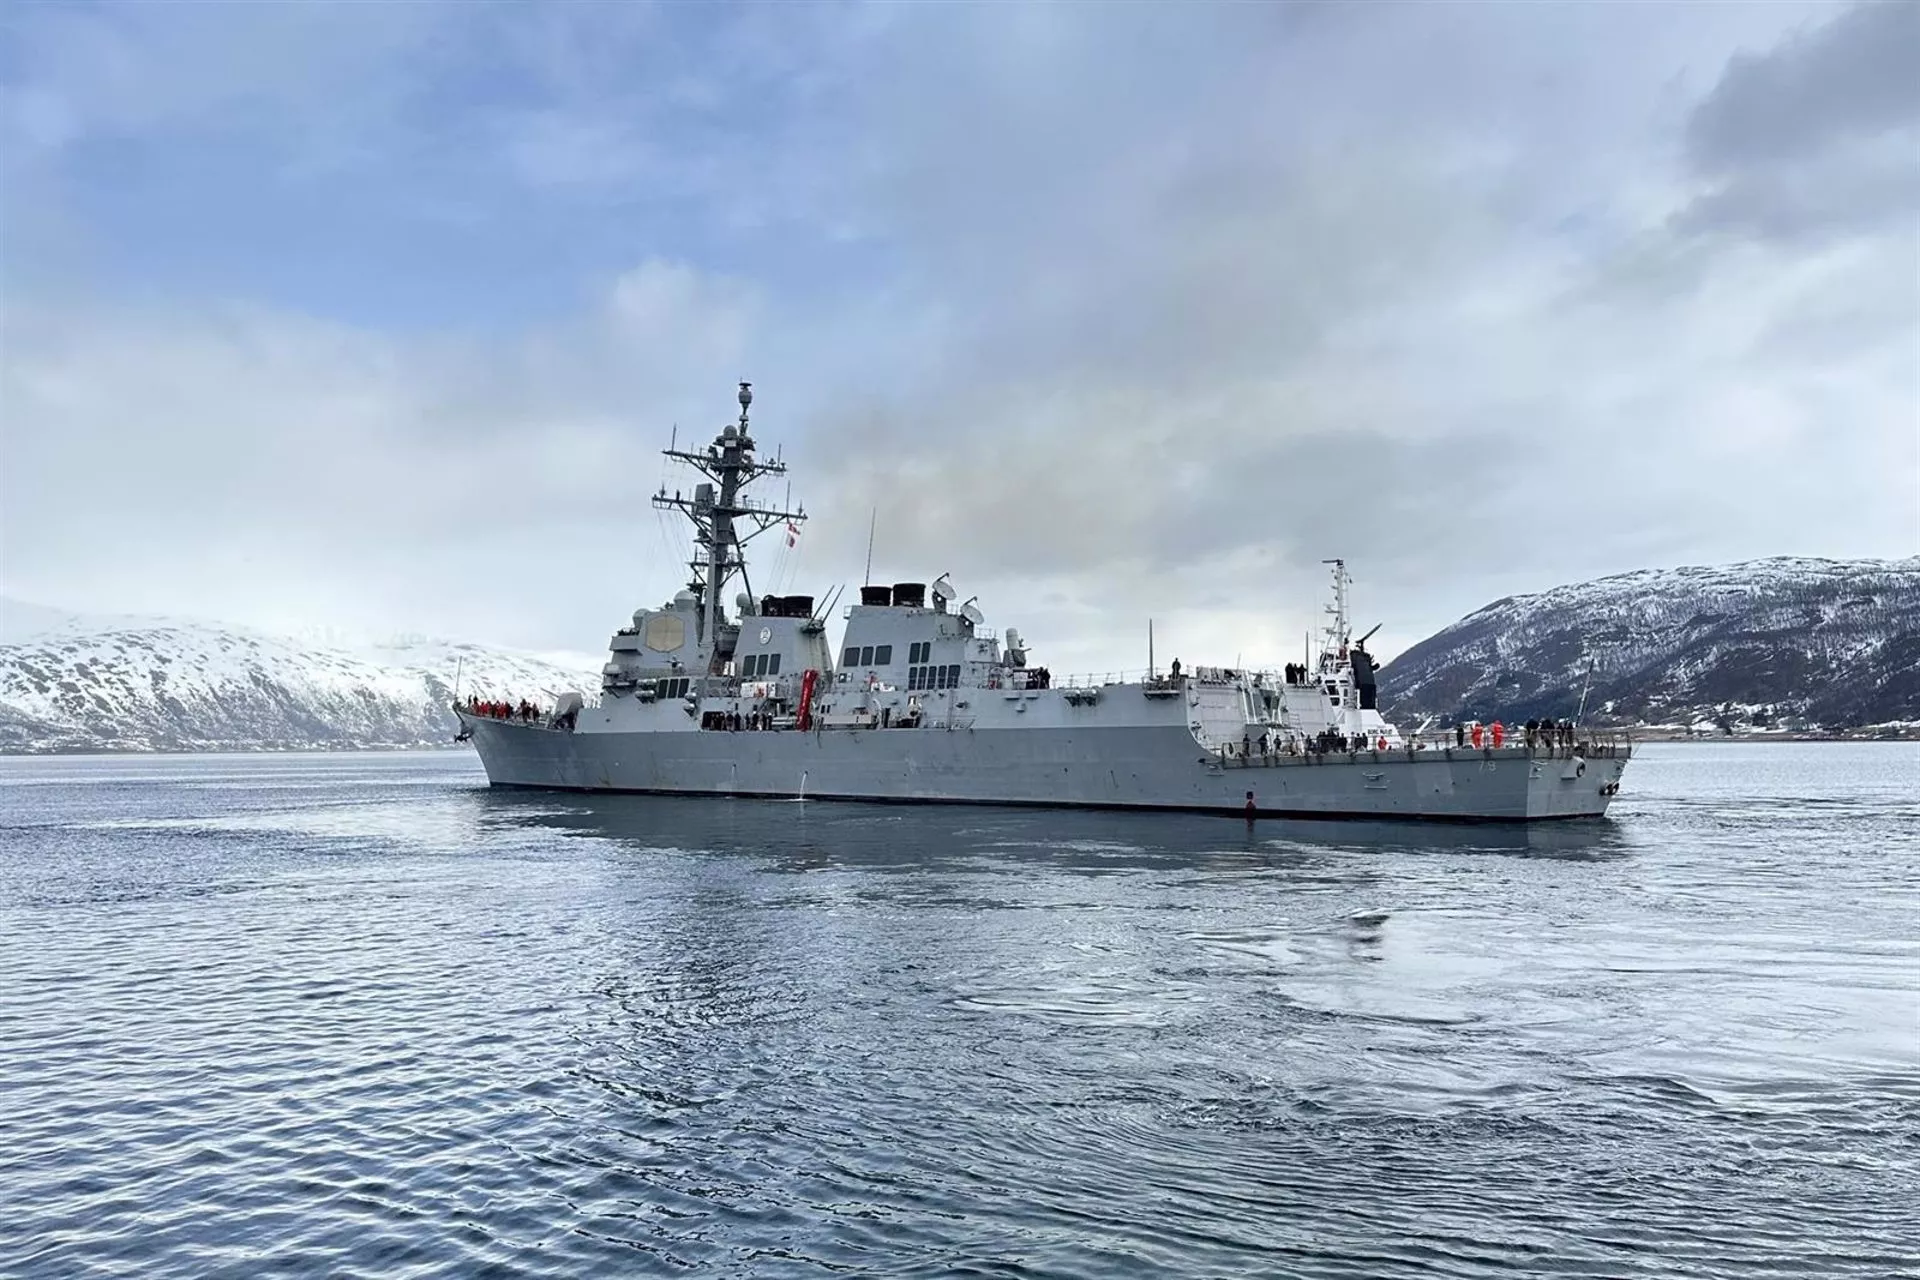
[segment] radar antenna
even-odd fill
[[[750,382],[740,381],[738,395],[740,411],[737,423],[725,426],[703,453],[670,447],[663,456],[689,464],[712,482],[696,486],[690,498],[677,491],[669,498],[664,485],[651,501],[656,509],[677,510],[694,524],[695,557],[688,562],[692,575],[687,585],[699,600],[698,636],[710,645],[709,668],[717,671],[731,655],[717,641],[726,620],[721,602],[726,583],[738,572],[750,596],[752,590],[743,553],[744,544],[782,522],[798,525],[808,519],[803,506],[790,510],[755,505],[746,497],[745,488],[765,475],[784,475],[787,469],[781,460],[758,461],[749,427],[749,410],[753,399]]]

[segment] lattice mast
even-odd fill
[[[752,402],[751,383],[739,383],[739,422],[725,426],[704,452],[665,449],[664,456],[689,464],[710,481],[696,486],[692,496],[668,495],[665,486],[651,499],[655,508],[677,510],[694,524],[694,558],[687,562],[692,573],[687,586],[699,598],[698,633],[702,642],[712,642],[711,663],[716,667],[729,657],[717,642],[726,619],[722,603],[724,587],[737,571],[748,595],[753,594],[743,551],[745,543],[783,522],[794,532],[807,518],[803,505],[791,511],[754,505],[746,497],[747,487],[764,476],[786,474],[786,467],[778,457],[763,462],[755,457],[756,445],[749,432],[749,408]]]
[[[1323,666],[1328,658],[1343,663],[1346,658],[1351,632],[1348,599],[1348,591],[1352,580],[1345,566],[1344,559],[1330,559],[1322,562],[1332,566],[1333,602],[1324,608],[1331,619],[1325,628],[1326,641],[1323,651]]]

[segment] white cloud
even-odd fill
[[[1874,97],[1872,130],[1831,127],[1767,151],[1775,80],[1823,104],[1821,75],[1767,61],[1833,45],[1804,8],[1707,6],[1657,12],[1545,7],[780,7],[691,24],[690,11],[562,6],[464,21],[419,73],[471,55],[512,81],[425,136],[404,73],[421,28],[400,23],[360,59],[327,18],[248,28],[253,53],[313,36],[335,69],[277,79],[259,68],[195,87],[151,67],[159,51],[193,48],[185,65],[212,69],[230,37],[77,26],[32,81],[9,89],[8,118],[51,150],[147,119],[229,125],[264,101],[263,129],[319,119],[332,156],[388,141],[427,156],[470,142],[455,168],[505,221],[527,200],[593,207],[623,255],[573,311],[502,335],[390,331],[202,298],[136,304],[47,291],[9,298],[1,366],[7,590],[88,609],[190,610],[264,623],[340,618],[576,648],[679,580],[678,553],[647,507],[668,430],[693,439],[731,416],[734,380],[755,381],[762,440],[788,443],[797,493],[818,516],[789,567],[820,594],[863,563],[869,510],[879,509],[878,576],[916,580],[952,569],[998,625],[1020,624],[1053,666],[1138,666],[1147,615],[1187,661],[1291,658],[1317,604],[1322,556],[1347,555],[1391,651],[1489,598],[1603,571],[1778,553],[1909,554],[1920,540],[1915,230],[1878,148],[1906,119]],[[328,78],[371,86],[364,111],[326,124]]]
[[[611,285],[604,312],[504,343],[403,339],[256,309],[220,308],[161,314],[34,306],[9,309],[0,341],[5,467],[0,469],[0,570],[12,595],[80,608],[105,598],[128,610],[185,612],[271,626],[345,621],[366,628],[460,626],[530,644],[578,639],[630,607],[621,564],[631,562],[658,467],[655,441],[634,423],[664,424],[690,405],[726,407],[755,302],[744,285],[653,259]]]

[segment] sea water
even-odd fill
[[[1278,822],[1184,816],[493,793],[467,753],[15,759],[0,761],[0,1275],[574,1277],[582,1274],[1148,1276],[1896,1275],[1920,1268],[1920,745],[1700,745],[1644,747],[1608,821],[1530,828]]]

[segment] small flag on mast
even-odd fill
[[[787,531],[787,543],[790,549],[796,546],[800,527],[793,521],[789,520],[786,525]]]

